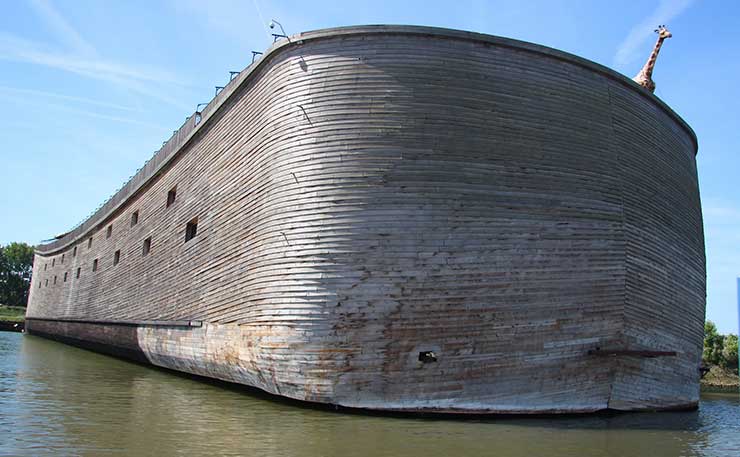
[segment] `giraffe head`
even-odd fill
[[[657,29],[655,29],[655,33],[657,33],[661,39],[671,38],[672,36],[671,32],[663,25],[659,25]]]

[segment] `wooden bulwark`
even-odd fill
[[[251,385],[291,398],[375,409],[469,412],[560,412],[681,407],[697,403],[705,286],[703,237],[693,132],[664,104],[626,78],[593,63],[540,46],[476,34],[427,28],[382,26],[333,29],[302,34],[280,42],[233,80],[190,126],[174,137],[168,151],[81,228],[37,250],[28,315],[44,321],[199,321],[202,327],[138,326],[138,347],[157,365]],[[595,348],[676,353],[670,357],[593,357]],[[197,218],[197,236],[185,243],[186,225]],[[45,280],[66,272],[70,279],[45,286]],[[168,207],[166,194],[176,187],[176,198]],[[142,255],[145,239],[152,239],[149,254]]]

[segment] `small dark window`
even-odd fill
[[[53,279],[53,284],[55,285],[57,282],[57,276],[55,275]]]
[[[168,207],[172,205],[175,201],[176,197],[176,187],[175,185],[168,193],[167,198],[167,202],[166,206]]]
[[[437,362],[437,358],[436,354],[432,351],[424,351],[419,353],[418,360],[423,363],[428,363]]]
[[[56,266],[55,265],[55,257],[52,262],[52,267]]]
[[[44,267],[44,271],[46,271],[48,266],[49,265],[45,263]]]
[[[45,287],[48,287],[48,279],[46,279],[45,282]]]
[[[139,216],[139,212],[137,211],[136,211],[132,213],[131,218],[131,225],[132,227],[138,223]]]
[[[61,263],[64,264],[65,256],[65,254],[63,254],[61,258]]]
[[[114,254],[113,264],[114,266],[118,264],[120,260],[120,250],[117,250]]]
[[[148,255],[151,249],[151,237],[146,239],[145,239],[143,243],[143,248],[142,255],[144,256]]]
[[[91,248],[93,240],[93,239],[91,236],[88,240],[88,248]]]
[[[76,257],[77,252],[77,248],[76,245],[73,249],[73,257]]]
[[[63,281],[66,282],[67,282],[67,278],[68,274],[69,273],[65,272],[63,277]]]
[[[81,268],[78,267],[77,270],[76,274],[76,278],[80,278],[81,272]]]
[[[98,265],[98,259],[94,259],[93,264],[92,270],[93,272],[97,271]]]
[[[185,242],[187,242],[192,239],[197,235],[197,225],[198,221],[197,217],[192,220],[186,224],[185,238]]]
[[[39,286],[40,289],[42,286],[42,284],[40,280],[38,284]]]
[[[113,228],[112,225],[109,225],[107,229],[106,236],[106,238],[110,238],[111,237]]]

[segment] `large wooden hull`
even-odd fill
[[[705,300],[705,271],[702,222],[695,161],[696,139],[688,126],[656,97],[611,70],[559,51],[496,37],[439,29],[382,26],[344,28],[305,33],[276,43],[263,58],[243,71],[202,113],[191,118],[147,166],[93,217],[63,238],[37,249],[27,325],[30,332],[192,373],[249,385],[289,398],[361,408],[416,411],[524,413],[686,408],[697,405]],[[185,243],[185,224],[198,217],[197,237]],[[167,207],[167,192],[177,186],[176,202]],[[142,256],[142,242],[151,236],[151,253]]]

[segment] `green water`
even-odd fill
[[[698,412],[625,414],[608,417],[502,418],[482,420],[446,420],[368,416],[310,409],[273,401],[240,390],[214,385],[30,336],[0,331],[0,455],[161,456],[177,455],[316,456],[663,456],[740,456],[740,398],[736,395],[704,395]]]

